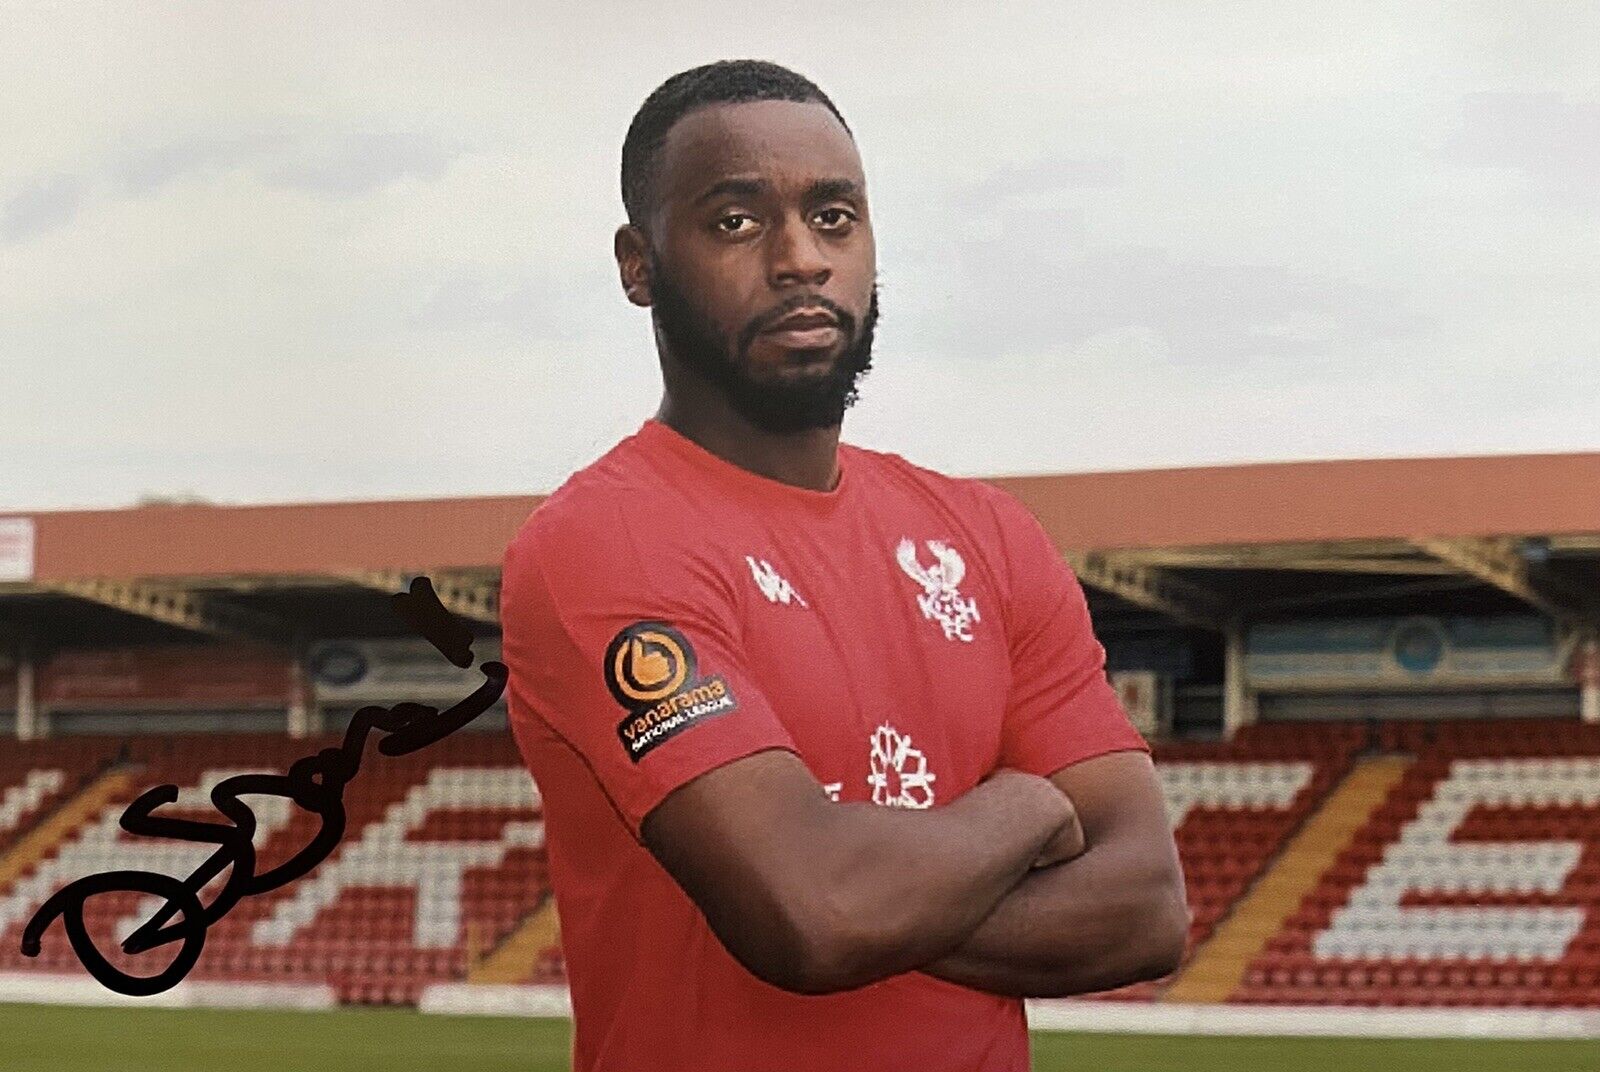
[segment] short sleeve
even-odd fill
[[[528,524],[506,550],[501,596],[504,659],[510,672],[512,725],[534,713],[581,755],[636,840],[645,816],[671,791],[717,766],[768,748],[798,749],[739,657],[731,598],[703,562],[662,551],[647,563],[637,549],[620,508],[609,506],[581,523]]]
[[[1008,576],[1008,646],[1013,678],[1002,729],[1002,764],[1046,777],[1069,765],[1110,752],[1150,749],[1123,709],[1105,673],[1105,650],[1095,635],[1082,586],[1035,516],[1011,494],[994,489],[993,503],[1000,522]]]

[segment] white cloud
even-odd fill
[[[0,336],[0,508],[130,503],[141,492],[191,490],[229,501],[546,491],[656,409],[661,387],[646,314],[623,301],[611,257],[620,140],[643,95],[674,70],[716,58],[756,54],[795,66],[829,91],[858,133],[872,193],[884,311],[877,359],[844,436],[959,473],[1020,472],[1302,457],[1599,449],[1600,236],[1591,131],[1600,101],[1595,15],[1551,6],[1366,3],[1318,11],[1263,0],[1216,13],[1192,5],[964,5],[937,16],[913,4],[728,7],[697,2],[671,7],[623,3],[568,7],[435,4],[13,5],[0,50]]]

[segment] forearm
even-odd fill
[[[1170,855],[1150,852],[1136,843],[1109,841],[1070,861],[1030,873],[1010,891],[954,951],[921,967],[924,972],[952,982],[993,993],[1021,997],[1054,997],[1103,990],[1171,973],[1181,958],[1188,917],[1180,873]]]
[[[825,845],[812,889],[825,901],[826,918],[818,930],[832,936],[830,989],[848,989],[907,971],[942,956],[957,947],[1023,878],[1034,859],[1071,813],[1068,803],[1048,781],[1009,771],[977,787],[949,805],[924,811],[886,808],[864,803],[834,804],[817,844]]]

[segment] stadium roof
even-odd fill
[[[1467,613],[1530,608],[1573,622],[1600,620],[1600,453],[1306,462],[1120,472],[983,478],[1014,494],[1032,509],[1092,592],[1101,629],[1185,626],[1214,631],[1235,620],[1281,614],[1390,613],[1421,608]],[[10,515],[32,519],[34,551],[31,578],[0,584],[0,630],[54,637],[133,639],[144,633],[215,633],[283,642],[292,635],[322,635],[361,623],[413,574],[427,573],[453,611],[489,630],[497,623],[498,570],[504,546],[543,496],[496,496],[472,498],[243,506],[187,504]]]

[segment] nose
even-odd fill
[[[786,217],[772,235],[769,245],[769,279],[773,287],[778,288],[796,285],[821,286],[831,277],[831,266],[816,234],[802,216],[792,215]]]

